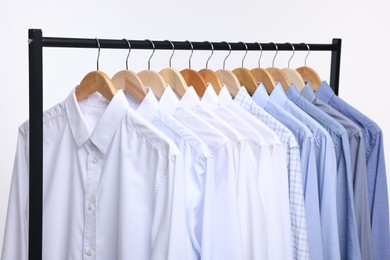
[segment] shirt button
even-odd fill
[[[93,254],[93,250],[92,249],[88,249],[86,252],[86,253],[88,256],[92,256]]]
[[[93,210],[94,208],[94,204],[90,202],[88,204],[88,208],[89,210]]]
[[[93,158],[92,161],[93,164],[95,164],[99,161],[98,160],[97,158]]]

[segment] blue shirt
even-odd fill
[[[353,122],[345,116],[315,96],[314,90],[310,86],[306,86],[302,91],[315,105],[336,120],[347,130],[349,139],[351,164],[353,183],[355,210],[357,229],[362,259],[368,260],[373,259],[373,253],[370,220],[368,206],[368,192],[366,172],[364,140],[362,130]]]
[[[308,228],[308,233],[313,235],[309,237],[309,248],[311,249],[313,245],[312,237],[321,237],[316,234],[322,234],[322,243],[325,259],[340,259],[338,230],[337,217],[336,186],[337,182],[336,180],[337,166],[334,148],[334,144],[330,135],[321,125],[291,101],[287,97],[281,86],[276,86],[271,95],[273,100],[310,129],[314,138],[314,142],[315,158],[306,158],[308,167],[307,171],[308,175],[306,182],[305,192],[305,201],[313,200],[314,194],[319,200],[319,204],[321,216],[321,225],[322,231],[314,232]],[[308,191],[313,189],[313,184],[309,179],[318,179],[318,184],[315,188],[316,193]],[[320,259],[317,254],[311,259]],[[307,100],[303,100],[303,104]],[[314,163],[314,167],[310,165]],[[317,246],[313,248],[319,248]]]
[[[382,131],[378,125],[353,107],[337,96],[325,81],[316,92],[317,97],[325,102],[346,116],[360,126],[363,131],[365,146],[365,151],[368,188],[368,200],[370,212],[372,232],[374,256],[375,260],[390,259],[390,248],[389,219],[388,196],[386,177],[386,171],[384,157]]]
[[[352,172],[351,167],[350,148],[348,134],[347,130],[343,126],[312,103],[315,98],[308,96],[306,92],[301,92],[300,99],[306,99],[312,106],[308,109],[307,107],[305,111],[321,124],[328,132],[334,141],[337,164],[337,207],[339,231],[340,254],[342,259],[361,259],[360,249],[358,239],[354,204]]]

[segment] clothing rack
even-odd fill
[[[29,29],[28,33],[29,55],[29,122],[30,126],[29,167],[29,185],[30,189],[29,198],[29,260],[42,260],[42,243],[43,179],[43,72],[43,47],[71,48],[97,48],[96,39],[72,38],[42,37],[42,29]],[[308,51],[307,45],[310,47],[310,51],[331,51],[331,62],[330,85],[338,95],[340,69],[341,49],[341,39],[333,39],[331,44],[293,44],[295,51]],[[175,50],[212,50],[210,43],[206,42],[192,42],[193,49],[189,42],[181,41],[173,41]],[[109,39],[99,39],[100,44],[100,48],[121,49],[129,49],[128,44],[122,39],[115,40]],[[152,45],[149,41],[137,40],[130,40],[131,49],[153,49]],[[172,50],[172,45],[167,41],[153,41],[155,46],[154,49],[159,49]],[[228,51],[230,48],[226,42],[212,42],[214,50],[223,50]],[[232,51],[246,51],[246,46],[242,43],[229,43]],[[276,46],[272,43],[261,43],[262,51],[276,51]],[[276,43],[277,47],[279,51],[292,51],[291,45],[287,43]],[[258,43],[246,43],[247,47],[249,51],[260,51]]]

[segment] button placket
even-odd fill
[[[97,191],[101,173],[101,161],[100,157],[99,152],[95,150],[90,151],[88,158],[88,163],[86,180],[85,197],[85,206],[84,215],[85,219],[84,242],[84,259],[96,259],[96,219]]]

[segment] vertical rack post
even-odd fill
[[[29,39],[29,122],[30,126],[29,145],[29,227],[29,260],[42,260],[42,230],[43,178],[43,79],[42,38],[42,31],[38,29],[30,29],[28,33]]]
[[[333,50],[332,48],[331,61],[331,66],[330,71],[331,69],[330,80],[330,85],[334,91],[336,95],[338,95],[339,89],[340,68],[341,56],[341,46],[342,40],[337,38],[332,40]]]

